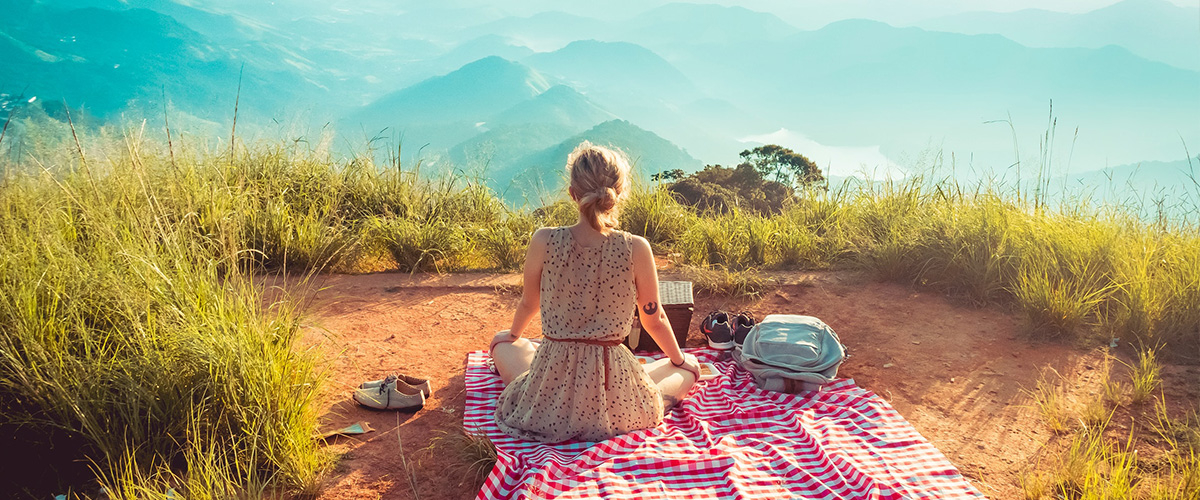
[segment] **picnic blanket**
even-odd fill
[[[468,354],[465,381],[467,392],[464,425],[469,431],[485,434],[495,443],[499,459],[479,492],[478,499],[581,499],[585,498],[672,499],[817,499],[984,498],[954,466],[883,399],[843,378],[819,391],[792,395],[758,390],[750,374],[731,361],[714,362],[721,375],[697,385],[658,427],[626,434],[601,442],[569,442],[552,445],[514,439],[499,431],[492,418],[502,385],[500,379],[486,368],[487,352],[479,351]],[[704,361],[716,361],[720,351],[705,349],[687,349]]]

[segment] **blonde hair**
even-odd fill
[[[619,206],[628,195],[630,183],[629,178],[630,166],[623,154],[608,148],[594,145],[588,141],[584,141],[568,155],[567,166],[571,187],[575,194],[580,212],[593,228],[603,233],[607,232],[618,225]]]

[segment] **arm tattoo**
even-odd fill
[[[652,301],[644,305],[642,309],[643,313],[647,315],[651,315],[655,314],[658,310],[658,306],[656,302]]]

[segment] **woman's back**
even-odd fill
[[[620,340],[629,332],[636,309],[636,288],[634,282],[632,259],[632,240],[630,234],[620,231],[612,230],[600,245],[585,246],[574,237],[569,226],[551,229],[541,279],[540,307],[544,334],[553,338],[576,339]]]
[[[566,191],[579,210],[579,222],[572,227],[542,228],[533,234],[526,257],[522,298],[515,311],[511,329],[498,332],[489,346],[498,373],[507,386],[499,397],[495,419],[500,429],[514,437],[555,443],[569,439],[601,440],[631,431],[652,427],[661,422],[664,398],[677,403],[693,385],[701,367],[694,356],[682,353],[659,302],[657,274],[651,247],[644,239],[616,230],[620,202],[629,195],[629,163],[619,152],[584,141],[567,158],[569,185]],[[643,366],[620,341],[629,334],[635,312],[643,326],[664,349],[666,357]],[[537,313],[541,313],[544,341],[537,347],[521,336]]]
[[[496,422],[503,431],[515,437],[546,442],[559,442],[571,439],[598,441],[634,430],[652,427],[661,422],[663,405],[658,389],[630,352],[619,343],[630,330],[636,308],[636,291],[633,274],[631,235],[620,231],[610,231],[602,245],[588,247],[580,244],[572,237],[570,227],[551,228],[541,275],[540,297],[544,342],[539,346],[528,371],[507,386],[498,399]]]

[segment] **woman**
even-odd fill
[[[497,370],[506,386],[499,397],[495,419],[501,430],[514,437],[551,443],[572,439],[596,441],[660,424],[666,409],[678,402],[697,380],[700,368],[697,358],[680,350],[659,300],[656,269],[651,249],[646,239],[616,230],[618,208],[629,192],[629,163],[615,151],[584,142],[568,156],[569,196],[578,205],[579,221],[574,226],[538,229],[531,238],[524,270],[523,294],[510,329],[497,334],[489,347]],[[642,366],[621,342],[631,331],[635,309],[643,325],[668,357]],[[537,346],[521,336],[540,309],[544,341]]]

